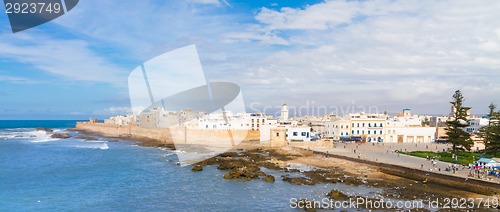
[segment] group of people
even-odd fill
[[[487,176],[493,176],[497,178],[500,178],[500,168],[496,167],[491,167],[483,166],[476,164],[472,166],[471,165],[469,175],[473,177],[484,178]]]

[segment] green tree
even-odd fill
[[[455,153],[457,147],[461,146],[468,150],[470,150],[473,143],[470,137],[471,135],[467,132],[462,129],[470,125],[467,124],[467,113],[470,108],[463,106],[464,98],[460,90],[457,90],[453,96],[453,101],[449,103],[451,103],[453,107],[452,113],[449,121],[446,122],[447,124],[446,132],[448,139],[452,145],[453,149],[453,153]]]
[[[480,133],[481,136],[484,140],[485,147],[487,152],[490,152],[494,154],[494,158],[500,150],[500,111],[495,112],[496,107],[492,102],[489,106],[489,114],[488,112],[489,121],[488,125],[480,130],[481,134]]]
[[[429,121],[428,117],[425,117],[424,121],[423,119],[421,123],[422,125],[423,126],[430,126],[430,119]]]

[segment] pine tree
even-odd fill
[[[464,99],[460,90],[457,90],[453,96],[453,101],[449,103],[453,104],[453,109],[450,120],[446,122],[447,124],[446,133],[450,142],[452,146],[453,153],[455,153],[457,147],[461,146],[468,150],[470,150],[473,143],[470,137],[471,135],[467,132],[462,129],[470,125],[467,124],[467,111],[471,108],[463,107],[463,103]]]
[[[500,111],[495,112],[496,107],[492,102],[489,107],[489,111],[488,115],[489,117],[489,121],[488,126],[484,127],[480,130],[481,132],[481,137],[483,137],[485,146],[487,152],[493,152],[495,158],[500,150]]]

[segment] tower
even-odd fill
[[[286,104],[283,104],[282,108],[281,109],[281,121],[285,121],[288,120],[289,116],[289,112]]]
[[[403,113],[404,117],[410,117],[411,115],[411,109],[407,108],[405,108],[404,110],[403,108]]]

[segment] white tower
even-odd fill
[[[282,108],[281,109],[281,121],[285,121],[288,120],[289,116],[289,112],[286,104],[283,104]]]

